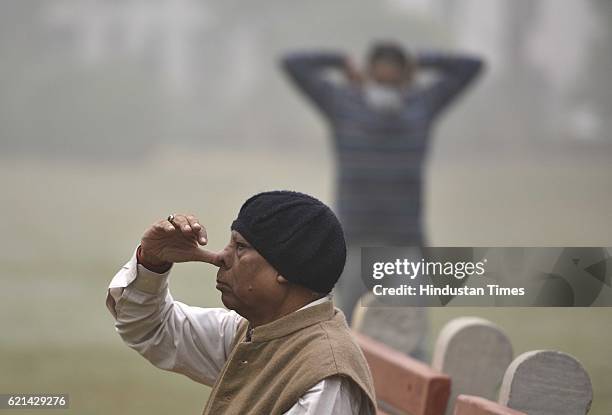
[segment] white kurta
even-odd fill
[[[168,289],[168,272],[159,275],[138,264],[135,254],[118,272],[110,283],[106,300],[107,307],[115,319],[115,327],[125,343],[159,368],[183,374],[196,381],[210,386],[214,384],[231,351],[230,347],[242,317],[233,311],[220,308],[207,308],[193,307],[174,300]],[[366,415],[371,413],[367,398],[357,385],[343,377],[333,376],[323,380],[308,390],[285,415],[302,415],[351,414]],[[330,300],[329,296],[308,304],[304,308]]]

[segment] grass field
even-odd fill
[[[228,227],[243,200],[257,191],[276,188],[290,188],[314,194],[330,203],[333,195],[331,159],[324,155],[284,157],[253,153],[166,154],[159,151],[157,156],[133,163],[70,162],[29,160],[4,160],[0,165],[0,186],[2,190],[0,260],[1,289],[0,294],[0,393],[70,393],[72,414],[136,414],[201,413],[209,389],[180,376],[159,371],[123,345],[104,306],[105,288],[117,269],[128,259],[146,225],[172,212],[194,212],[207,227],[212,248],[222,248],[228,236]],[[435,160],[430,167],[427,198],[427,222],[433,245],[532,246],[612,246],[612,195],[609,191],[612,177],[611,164],[573,161],[569,163],[518,166],[496,162],[446,164]],[[586,366],[596,390],[591,415],[612,414],[612,362],[609,345],[612,341],[612,312],[608,308],[590,309],[470,309],[431,309],[431,339],[445,322],[457,315],[481,315],[499,324],[510,335],[517,354],[530,349],[554,348],[573,354]],[[218,306],[220,302],[213,283],[214,269],[204,264],[185,264],[176,268],[171,284],[175,297],[189,304]]]

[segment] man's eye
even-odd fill
[[[241,250],[247,247],[245,246],[247,245],[242,244],[244,243],[237,242],[236,244],[237,250]]]

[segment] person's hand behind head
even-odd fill
[[[344,61],[344,73],[348,81],[356,84],[360,84],[364,81],[364,77],[355,65],[348,56]]]

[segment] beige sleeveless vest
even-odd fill
[[[272,415],[281,414],[289,410],[306,391],[325,378],[336,375],[345,376],[357,385],[369,399],[371,407],[375,408],[374,388],[370,371],[364,356],[352,337],[344,316],[340,310],[334,308],[331,300],[290,314],[268,324],[254,328],[250,342],[246,340],[247,320],[240,324],[235,337],[232,350],[212,390],[203,415]]]

